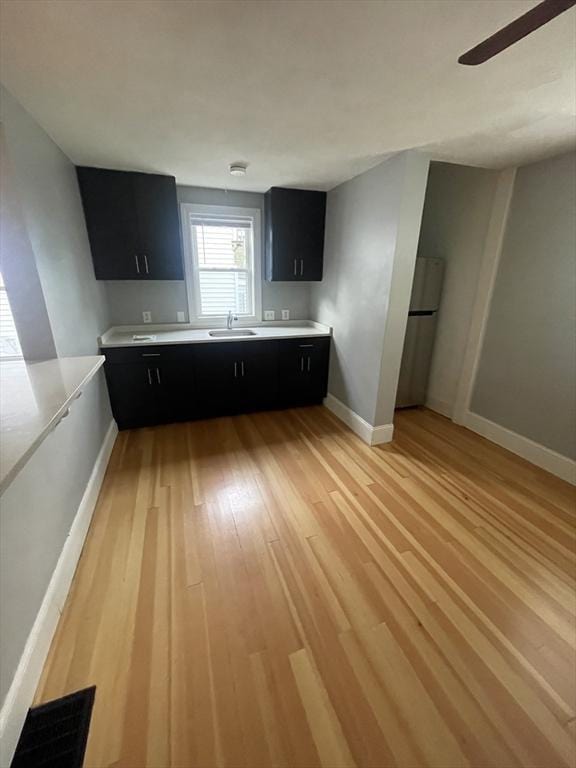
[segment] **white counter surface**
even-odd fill
[[[325,336],[331,336],[331,328],[311,321],[294,321],[283,323],[265,323],[249,326],[250,330],[254,331],[255,335],[249,336],[213,337],[209,335],[209,330],[223,330],[222,327],[211,329],[202,329],[189,327],[167,326],[151,326],[113,327],[99,338],[99,344],[102,349],[117,347],[149,345],[186,344],[202,343],[247,342],[268,339],[284,339],[304,337]],[[153,338],[148,339],[134,338],[134,337],[148,335]]]
[[[2,493],[45,437],[66,416],[71,403],[81,394],[83,388],[102,365],[105,358],[101,355],[55,359],[34,363],[22,361],[0,361],[0,493]]]

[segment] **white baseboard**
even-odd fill
[[[452,404],[446,401],[433,397],[428,396],[425,403],[426,407],[452,420],[453,411],[454,409]]]
[[[552,450],[476,414],[469,411],[464,414],[462,422],[464,426],[554,475],[576,486],[576,462]]]
[[[27,712],[32,703],[56,627],[70,587],[83,546],[118,430],[116,422],[112,421],[106,434],[75,517],[70,529],[23,652],[11,685],[0,711],[0,766],[10,765]]]
[[[375,445],[390,442],[393,436],[393,424],[378,425],[374,427],[338,399],[329,393],[324,400],[324,404],[333,414],[347,425],[356,434],[365,442],[369,445]]]

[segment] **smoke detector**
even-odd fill
[[[232,176],[239,177],[246,175],[247,165],[242,163],[232,163],[229,167],[229,171]]]

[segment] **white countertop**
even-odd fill
[[[71,402],[81,394],[83,388],[102,365],[105,358],[99,355],[92,356],[61,358],[35,363],[28,363],[22,360],[0,362],[0,493],[2,493],[46,436],[59,422],[66,415]]]
[[[102,349],[116,347],[150,345],[190,344],[199,343],[246,342],[268,339],[284,339],[304,337],[325,336],[331,336],[331,328],[312,321],[292,321],[283,323],[266,323],[250,325],[250,330],[254,331],[255,335],[247,336],[213,337],[209,335],[209,330],[223,330],[222,327],[201,329],[188,326],[180,327],[178,325],[160,326],[144,325],[146,326],[113,327],[99,338],[99,344]],[[134,336],[150,335],[151,339],[135,339]],[[236,330],[243,330],[241,326]]]

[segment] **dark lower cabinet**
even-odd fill
[[[113,414],[120,429],[124,429],[194,419],[199,406],[196,393],[194,360],[189,347],[134,347],[102,350],[106,357],[105,370]]]
[[[105,370],[114,415],[120,429],[291,406],[319,403],[326,394],[330,338],[326,337],[294,340],[235,342],[184,345],[103,349],[106,359]]]
[[[150,366],[142,363],[128,363],[113,365],[105,365],[106,378],[109,391],[113,414],[120,429],[151,425],[160,423],[154,379],[154,373]]]
[[[277,398],[278,366],[278,348],[276,342],[259,341],[247,343],[206,344],[197,346],[195,357],[198,402],[200,415],[209,416],[236,413],[272,407],[276,404]]]
[[[288,340],[282,343],[282,353],[280,359],[280,374],[279,381],[281,402],[285,406],[319,402],[326,396],[328,373],[330,339],[325,337],[296,340]]]

